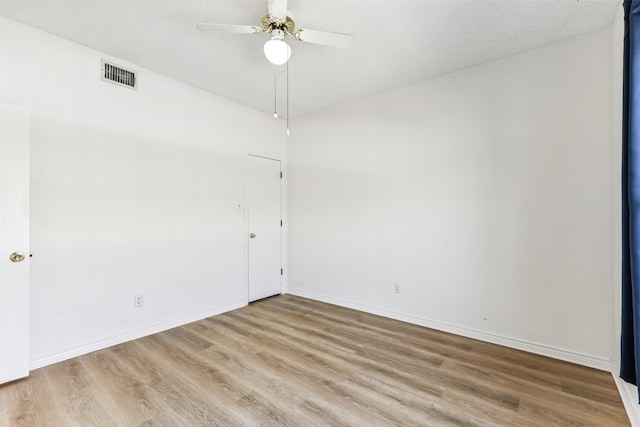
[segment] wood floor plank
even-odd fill
[[[51,365],[44,372],[50,383],[56,385],[52,394],[54,403],[52,407],[60,408],[58,410],[71,425],[102,426],[118,426],[102,403],[100,396],[94,392],[98,391],[92,386],[88,374],[77,357],[69,360]]]
[[[208,361],[215,359],[219,368],[238,378],[248,378],[249,382],[241,380],[247,387],[254,390],[250,399],[259,402],[264,401],[263,395],[274,395],[278,397],[280,402],[284,402],[288,405],[294,403],[299,410],[301,419],[292,425],[315,425],[314,419],[323,421],[319,425],[340,425],[330,411],[317,403],[301,400],[296,387],[291,387],[292,379],[285,377],[278,366],[270,362],[264,354],[266,349],[262,347],[259,353],[253,336],[239,335],[231,332],[223,344],[218,343],[207,351],[201,352],[196,356]],[[201,322],[197,324],[188,325],[184,328],[190,329],[200,334],[208,334],[214,332],[214,326]],[[299,387],[299,377],[292,382]],[[282,378],[288,378],[283,383]],[[240,401],[246,402],[247,398]],[[280,407],[280,412],[285,412]],[[238,376],[238,372],[243,374]]]
[[[451,370],[462,373],[497,388],[512,388],[520,397],[521,405],[523,399],[539,396],[544,396],[547,401],[560,401],[568,408],[572,408],[580,419],[582,414],[587,414],[592,419],[597,419],[604,421],[615,418],[616,423],[625,423],[626,415],[618,410],[620,402],[618,399],[618,406],[604,404],[568,394],[558,388],[548,388],[533,381],[529,382],[510,376],[509,372],[498,373],[474,366],[470,366],[452,361],[447,361],[441,368],[446,371]],[[603,382],[603,386],[616,388],[610,375],[611,384],[607,381]]]
[[[316,333],[325,338],[330,337],[329,340],[355,351],[365,363],[378,362],[377,369],[386,371],[388,376],[394,375],[401,376],[414,383],[422,377],[427,384],[434,384],[447,383],[451,387],[461,388],[480,397],[513,409],[517,409],[517,396],[494,390],[488,390],[480,384],[476,384],[463,378],[459,378],[454,375],[450,375],[446,379],[442,373],[428,369],[433,359],[424,360],[422,364],[417,364],[402,354],[393,356],[381,357],[380,354],[384,352],[385,345],[380,342],[365,340],[354,331],[341,327],[339,332],[331,333],[337,326]],[[390,369],[384,366],[393,366],[393,362],[402,366],[402,370],[392,373]],[[357,347],[352,344],[354,342],[360,343]],[[436,366],[443,362],[440,358]]]
[[[54,397],[45,374],[42,370],[38,370],[31,373],[29,381],[22,380],[11,383],[8,395],[5,399],[0,395],[1,406],[0,410],[6,411],[4,419],[6,424],[0,422],[0,425],[15,426],[46,425],[62,425],[63,420],[52,405],[54,405]]]
[[[317,369],[309,370],[300,369],[299,365],[291,367],[291,360],[286,353],[279,356],[276,347],[265,348],[257,346],[251,337],[249,338],[225,341],[226,349],[219,346],[206,352],[233,372],[244,372],[246,377],[251,378],[252,386],[268,394],[274,394],[279,397],[278,401],[288,402],[292,401],[307,412],[316,412],[319,407],[324,414],[323,418],[333,418],[340,425],[351,425],[354,421],[352,414],[355,406],[363,406],[362,402],[350,398],[339,388],[339,383],[344,380],[344,376],[332,377],[319,373]],[[372,415],[368,413],[363,414],[362,421],[374,424],[382,417],[375,408]],[[294,425],[310,425],[315,424],[311,419]],[[303,396],[303,401],[297,400]]]
[[[281,412],[287,413],[286,407],[297,409],[295,415],[300,418],[294,425],[322,425],[327,423],[341,425],[347,424],[349,411],[345,410],[341,405],[336,406],[331,403],[327,404],[326,396],[318,392],[318,388],[303,375],[290,375],[292,369],[288,367],[283,369],[282,364],[274,363],[273,359],[265,356],[264,352],[255,352],[245,347],[245,343],[230,343],[227,348],[217,348],[208,352],[208,356],[215,358],[231,372],[243,372],[248,385],[255,390],[254,397],[264,400],[264,396],[276,397],[272,404],[279,408]],[[322,418],[318,418],[317,414],[323,414]],[[240,356],[233,356],[239,352]]]
[[[353,384],[344,381],[349,379],[350,371],[333,372],[333,376],[318,369],[322,366],[329,366],[326,362],[317,357],[309,357],[310,353],[306,352],[301,347],[297,351],[297,357],[293,359],[287,358],[288,353],[292,347],[279,342],[276,336],[265,337],[264,339],[255,336],[251,339],[258,342],[255,347],[263,349],[262,353],[258,355],[260,360],[268,362],[267,369],[279,371],[285,376],[298,378],[307,383],[305,389],[315,391],[315,398],[324,393],[328,396],[338,397],[342,400],[347,401],[361,409],[366,405],[371,405],[365,400],[357,399],[357,395],[362,395],[369,390],[365,388],[352,393]],[[369,423],[385,422],[389,424],[401,424],[400,420],[395,419],[389,413],[380,412],[379,405],[370,407],[367,412],[371,412],[375,416]],[[251,352],[247,349],[238,348],[243,354]],[[405,407],[403,411],[405,419],[408,415]],[[247,345],[243,341],[236,344],[240,346]],[[392,398],[387,403],[395,403]],[[352,424],[358,420],[352,420],[349,424]],[[229,317],[239,318],[231,314]],[[254,347],[252,343],[248,346]]]
[[[210,364],[204,364],[190,355],[189,350],[182,349],[177,343],[173,342],[170,335],[161,333],[143,339],[136,343],[148,358],[154,359],[162,371],[167,373],[152,380],[151,384],[162,402],[178,414],[192,411],[197,418],[189,421],[187,425],[197,422],[201,425],[209,425],[232,426],[239,413],[233,413],[229,409],[236,401],[247,395],[251,391],[239,388],[236,382],[223,373],[216,367]]]
[[[628,420],[610,374],[540,356],[295,296],[285,295],[255,303],[246,307],[33,371],[29,378],[0,386],[0,426],[53,427],[116,426],[402,426],[629,426]]]
[[[109,348],[81,357],[82,362],[90,376],[105,404],[112,408],[111,414],[118,425],[179,425],[180,417],[173,412],[158,404],[158,400],[154,391],[151,387],[143,382],[127,368],[124,361],[120,359],[119,352],[113,352],[114,348]]]

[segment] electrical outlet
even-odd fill
[[[142,307],[144,302],[143,296],[141,295],[136,295],[134,298],[134,306],[137,307]]]
[[[400,294],[400,288],[399,284],[395,283],[394,286],[394,291],[396,294]]]

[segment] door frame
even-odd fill
[[[249,305],[249,252],[248,248],[249,236],[249,211],[248,206],[249,192],[247,175],[248,171],[247,160],[249,156],[261,158],[280,162],[280,170],[282,177],[280,180],[280,211],[283,225],[280,229],[280,260],[283,271],[281,278],[281,294],[285,294],[287,289],[286,282],[287,273],[286,252],[287,243],[286,236],[287,221],[286,198],[286,188],[285,181],[287,178],[285,171],[285,161],[275,156],[250,150],[246,150],[243,159],[244,198],[243,202],[244,208],[243,245],[244,255],[244,302]]]

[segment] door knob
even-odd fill
[[[254,238],[256,237],[256,234],[252,233],[251,233],[249,237],[253,239]]]
[[[25,258],[24,254],[17,252],[15,252],[11,254],[9,258],[11,261],[15,263],[22,262]]]

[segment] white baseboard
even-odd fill
[[[36,369],[106,348],[112,346],[167,330],[206,318],[239,308],[247,305],[246,301],[243,301],[191,315],[154,325],[143,329],[112,337],[77,348],[30,361],[30,370]]]
[[[624,381],[617,374],[612,374],[620,395],[632,427],[640,427],[640,405],[638,402],[638,391],[637,387]]]
[[[434,329],[479,340],[541,355],[605,371],[612,372],[613,361],[608,359],[528,341],[461,327],[416,316],[361,304],[346,300],[298,289],[293,289],[289,287],[287,293],[298,296],[316,300],[394,319]]]

